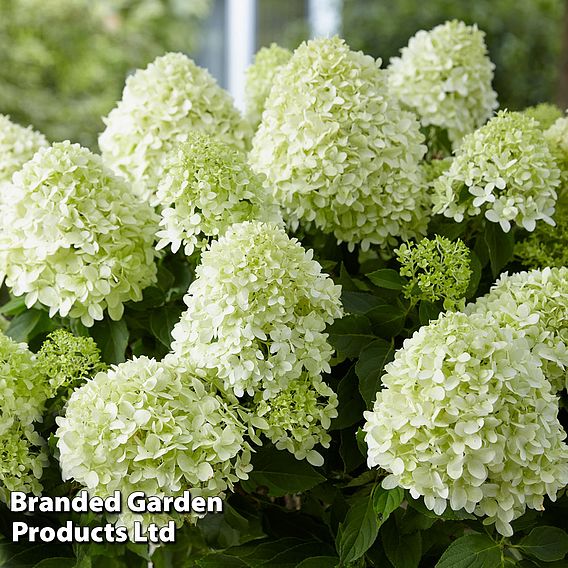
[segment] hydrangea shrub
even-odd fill
[[[461,223],[464,218],[482,214],[488,221],[499,224],[504,232],[510,231],[513,223],[533,232],[539,220],[551,224],[560,183],[560,171],[536,121],[520,113],[501,111],[484,126],[464,138],[448,170],[436,180],[434,187],[434,211]]]
[[[281,222],[279,209],[263,186],[263,177],[252,172],[244,153],[220,141],[197,131],[189,135],[187,144],[182,146],[164,169],[163,176],[158,186],[157,199],[163,208],[161,212],[161,230],[156,234],[160,238],[157,249],[170,245],[175,253],[183,243],[185,254],[190,257],[195,248],[201,248],[206,245],[209,239],[222,235],[232,224],[254,219],[272,222]]]
[[[191,59],[180,53],[170,53],[158,58],[143,70],[139,70],[128,78],[120,101],[104,120],[106,127],[99,137],[99,145],[104,159],[114,171],[131,182],[135,191],[142,199],[154,202],[156,190],[164,171],[164,158],[171,152],[176,152],[179,144],[187,142],[191,133],[197,130],[218,138],[242,150],[246,148],[250,133],[250,129],[235,107],[229,94],[219,87],[208,71],[197,66]]]
[[[31,307],[37,302],[49,308],[51,317],[57,313],[64,317],[80,318],[84,325],[92,326],[95,320],[102,320],[105,309],[111,318],[117,320],[122,317],[125,301],[141,299],[143,289],[156,281],[154,237],[158,222],[155,213],[148,205],[139,201],[127,183],[114,175],[103,165],[100,157],[76,144],[62,142],[42,149],[14,175],[10,186],[5,189],[8,195],[0,224],[0,275],[15,296],[25,296],[26,306]]]
[[[388,69],[389,84],[393,92],[403,104],[417,113],[423,126],[431,125],[445,129],[454,147],[459,147],[462,138],[484,124],[491,116],[497,105],[497,96],[491,85],[494,67],[488,56],[483,33],[475,26],[467,26],[462,22],[454,20],[435,27],[429,31],[420,30],[401,51],[401,56],[392,58]]]
[[[380,62],[360,52],[351,51],[344,41],[336,38],[309,41],[297,48],[287,65],[278,73],[266,102],[261,123],[254,137],[250,160],[253,169],[266,175],[267,189],[273,191],[277,202],[282,206],[287,222],[293,227],[300,225],[314,228],[333,235],[352,249],[359,243],[364,250],[375,244],[387,249],[396,242],[396,236],[406,240],[424,233],[428,216],[428,201],[421,187],[421,170],[418,165],[426,151],[416,118],[412,113],[402,110],[389,91],[384,70],[380,70]]]

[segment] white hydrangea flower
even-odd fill
[[[287,63],[292,55],[290,50],[280,47],[276,43],[272,43],[269,47],[263,47],[256,53],[253,64],[248,67],[246,74],[245,92],[246,108],[246,116],[254,131],[258,127],[264,110],[265,102],[277,74],[281,71],[281,67]]]
[[[392,58],[388,70],[390,88],[402,103],[417,113],[423,126],[436,126],[447,130],[448,136],[455,148],[463,137],[485,123],[497,107],[497,96],[491,85],[495,65],[489,60],[484,39],[485,34],[475,26],[468,26],[459,21],[450,21],[429,31],[420,30],[401,51],[401,56]]]
[[[16,296],[24,295],[28,308],[38,302],[50,308],[50,317],[58,312],[64,317],[80,318],[84,325],[92,326],[95,320],[102,320],[105,308],[111,318],[117,320],[123,315],[123,302],[142,299],[142,290],[156,280],[154,240],[158,219],[151,207],[139,201],[125,182],[111,174],[103,165],[100,157],[76,144],[61,142],[42,149],[14,175],[8,188],[9,194],[0,221],[0,276]]]
[[[476,216],[482,213],[489,222],[499,223],[503,231],[508,232],[513,222],[529,231],[534,231],[537,221],[542,220],[552,225],[554,211],[560,179],[560,173],[553,156],[535,120],[521,113],[501,111],[483,127],[465,137],[450,166],[434,183],[434,211],[460,222],[467,216]]]
[[[204,247],[210,238],[222,235],[232,224],[248,220],[261,220],[269,222],[282,222],[279,209],[268,192],[264,189],[262,176],[254,174],[247,163],[245,154],[221,141],[202,133],[190,133],[188,143],[180,147],[165,167],[163,177],[158,186],[157,199],[163,208],[161,212],[162,219],[160,224],[163,228],[156,234],[160,239],[157,249],[170,245],[175,253],[183,243],[186,256],[190,256],[196,248]]]
[[[277,202],[284,208],[287,220],[293,228],[300,224],[308,228],[312,225],[326,233],[333,233],[339,242],[347,242],[351,251],[357,243],[366,251],[372,243],[387,248],[395,245],[397,237],[408,240],[424,233],[428,219],[429,199],[423,188],[422,169],[418,166],[426,151],[416,118],[412,113],[401,110],[398,103],[389,92],[385,71],[380,69],[380,62],[360,52],[352,52],[344,41],[336,37],[331,39],[320,39],[303,43],[294,53],[288,64],[280,69],[266,102],[261,124],[255,135],[249,159],[254,170],[267,175],[267,188],[274,192]]]
[[[324,464],[323,456],[313,448],[320,443],[325,448],[329,447],[331,437],[327,432],[331,424],[331,420],[338,415],[337,409],[338,401],[337,394],[317,376],[313,378],[305,374],[299,378],[291,382],[287,387],[272,398],[265,400],[260,396],[256,396],[259,400],[254,409],[255,422],[259,431],[266,435],[275,445],[277,449],[287,450],[300,460],[305,459],[313,465],[320,466]]]
[[[35,131],[30,127],[23,127],[12,122],[8,116],[0,114],[0,184],[7,182],[11,179],[12,175],[22,167],[24,163],[31,159],[37,150],[49,145],[44,135]]]
[[[537,353],[543,359],[542,363],[545,374],[557,392],[568,387],[568,269],[564,267],[547,268],[509,275],[504,272],[493,286],[489,293],[466,307],[466,313],[476,313],[491,317],[495,314],[499,314],[499,318],[508,325],[522,329],[525,334],[530,334],[538,345]]]
[[[47,376],[38,371],[35,362],[35,357],[25,343],[17,343],[0,332],[0,435],[6,433],[15,423],[19,423],[26,428],[36,421],[41,421],[45,403],[50,389]]]
[[[509,326],[487,314],[465,314],[458,312],[449,312],[416,332],[395,355],[395,360],[387,365],[382,380],[384,388],[378,392],[373,411],[364,413],[369,467],[379,466],[391,473],[383,482],[385,488],[400,486],[409,490],[415,499],[423,495],[426,506],[440,515],[448,505],[454,510],[462,509],[488,518],[483,522],[495,523],[497,531],[506,536],[512,535],[511,522],[523,514],[526,508],[542,510],[545,495],[554,500],[558,491],[568,484],[568,447],[564,442],[566,435],[558,420],[558,399],[544,373],[538,344],[532,335],[517,327]]]
[[[560,170],[562,186],[559,192],[564,200],[568,200],[568,117],[564,116],[557,119],[544,133],[544,137],[548,144]]]
[[[188,57],[180,53],[170,53],[158,58],[144,70],[139,70],[127,79],[121,100],[104,120],[106,128],[99,138],[99,145],[104,159],[116,172],[132,182],[136,191],[143,199],[154,202],[157,185],[163,176],[164,158],[168,153],[176,150],[178,145],[187,141],[190,133],[196,130],[203,131],[243,150],[251,134],[250,128],[235,107],[229,94],[217,85],[216,81],[206,70],[199,67]]]
[[[31,426],[23,426],[20,422],[16,422],[9,428],[0,430],[0,502],[9,503],[11,491],[18,491],[40,495],[43,488],[40,481],[42,476],[43,470],[49,463],[45,442]]]
[[[313,251],[305,251],[296,239],[290,239],[281,227],[259,222],[245,222],[233,226],[202,255],[202,262],[196,271],[196,279],[190,286],[185,301],[188,307],[172,331],[174,352],[192,368],[203,376],[212,375],[219,388],[240,397],[246,393],[253,395],[262,390],[264,399],[271,398],[306,372],[314,376],[330,371],[329,362],[333,350],[327,341],[326,326],[342,315],[340,300],[341,288],[322,272],[319,263],[313,260]]]
[[[99,373],[71,394],[64,417],[56,418],[58,426],[56,434],[63,480],[73,479],[85,486],[91,494],[105,497],[120,489],[124,497],[135,490],[158,496],[183,494],[183,490],[190,490],[192,495],[212,496],[221,494],[240,479],[247,479],[250,468],[250,448],[243,438],[246,428],[239,418],[236,410],[219,397],[208,392],[203,382],[180,368],[170,357],[159,363],[144,356],[112,367],[108,371]],[[130,523],[134,516],[122,516],[122,522]]]

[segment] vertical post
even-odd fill
[[[310,30],[312,38],[321,37],[329,37],[341,34],[342,12],[342,0],[309,0],[308,9]]]
[[[242,110],[244,109],[244,97],[245,75],[246,68],[251,64],[255,50],[256,0],[226,0],[227,42],[227,81],[228,89],[234,99],[236,106]]]
[[[565,0],[564,5],[564,15],[562,32],[561,49],[559,65],[559,77],[557,97],[557,105],[563,110],[568,108],[568,0]]]

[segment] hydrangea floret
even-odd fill
[[[236,410],[218,396],[210,393],[203,382],[180,368],[168,357],[160,363],[144,356],[111,367],[107,372],[101,372],[75,391],[69,399],[65,416],[56,418],[58,426],[56,434],[63,480],[73,479],[85,486],[91,494],[105,497],[119,489],[125,496],[135,490],[158,496],[182,494],[184,490],[190,490],[192,495],[212,496],[221,494],[240,479],[247,479],[250,468],[250,448],[243,438],[245,426],[238,417]],[[123,515],[122,520],[128,524],[133,519]]]
[[[470,314],[449,312],[416,332],[395,355],[395,360],[387,365],[382,380],[384,388],[378,392],[373,410],[365,413],[365,427],[369,467],[379,466],[390,472],[383,482],[385,488],[400,486],[409,490],[414,499],[424,495],[425,505],[440,516],[448,505],[454,510],[462,509],[486,518],[484,523],[494,523],[498,532],[505,536],[512,536],[511,522],[523,514],[527,508],[543,511],[545,495],[554,500],[557,494],[568,482],[568,447],[565,443],[566,434],[558,420],[558,399],[544,373],[536,339],[522,330],[502,323],[488,314]]]
[[[209,240],[223,234],[231,224],[256,219],[271,222],[282,222],[279,209],[268,192],[264,189],[262,176],[254,174],[247,163],[245,154],[221,141],[199,132],[189,134],[189,142],[180,148],[166,168],[158,188],[157,199],[163,207],[161,224],[163,228],[156,234],[160,239],[157,249],[170,245],[175,253],[183,242],[185,254],[190,257],[196,247],[201,249]]]
[[[429,212],[428,195],[422,190],[422,171],[419,164],[426,150],[416,117],[408,111],[403,111],[388,89],[385,71],[380,69],[380,62],[360,52],[351,51],[342,39],[335,37],[305,42],[297,48],[287,65],[280,69],[266,102],[261,123],[255,135],[249,159],[253,169],[266,175],[268,188],[284,210],[285,219],[293,229],[300,224],[308,230],[313,226],[347,244],[352,251],[358,243],[364,251],[373,243],[387,249],[396,244],[397,237],[407,240],[424,234]]]
[[[46,138],[40,133],[35,131],[30,127],[24,127],[12,122],[8,116],[0,114],[0,184],[9,181],[14,173],[20,169],[24,163],[31,159],[37,150],[48,145]]]
[[[265,399],[271,398],[307,371],[311,376],[330,371],[329,362],[333,350],[327,341],[326,326],[341,316],[340,287],[321,271],[321,265],[313,259],[313,250],[305,251],[296,239],[290,239],[282,227],[259,222],[245,222],[233,226],[202,255],[202,262],[184,300],[188,308],[172,331],[174,352],[191,367],[202,374],[212,374],[220,389],[241,397],[246,393],[253,396],[261,390]]]
[[[104,159],[116,172],[132,182],[135,190],[143,199],[154,203],[156,188],[163,175],[164,156],[176,151],[179,145],[188,141],[189,134],[196,130],[215,136],[229,144],[244,150],[250,137],[250,128],[235,107],[229,94],[221,88],[206,70],[197,66],[191,59],[180,53],[169,53],[158,58],[144,70],[139,70],[127,79],[121,100],[104,120],[106,128],[99,138],[99,145]]]
[[[563,116],[563,114],[559,107],[550,103],[542,103],[526,108],[522,111],[522,113],[536,120],[542,130],[548,130],[557,120]]]
[[[254,408],[254,413],[259,430],[274,443],[277,449],[290,451],[299,460],[305,459],[314,466],[323,466],[324,460],[320,453],[313,448],[317,445],[321,445],[326,448],[330,446],[331,438],[327,431],[331,424],[331,420],[337,417],[338,398],[336,393],[318,376],[314,377],[305,374],[298,379],[291,381],[289,385],[272,398],[264,400],[261,396]]]
[[[483,32],[475,26],[468,26],[462,22],[454,20],[438,26],[429,31],[420,30],[401,51],[401,56],[392,58],[388,70],[390,88],[403,104],[417,113],[423,126],[435,126],[445,129],[455,149],[463,137],[485,123],[497,107],[497,96],[491,85],[494,67],[488,56]]]
[[[24,427],[20,422],[15,422],[12,426],[0,432],[0,502],[8,503],[11,491],[18,491],[40,495],[43,488],[40,482],[44,468],[48,466],[48,458],[45,441],[39,436],[31,426]]]
[[[101,158],[77,144],[62,142],[42,149],[14,175],[9,187],[10,197],[3,209],[0,225],[0,276],[16,296],[24,295],[27,308],[38,302],[49,308],[51,317],[57,313],[64,317],[80,318],[84,326],[92,326],[95,320],[101,320],[105,309],[114,321],[121,318],[125,301],[142,299],[142,290],[156,280],[154,239],[159,219],[150,206],[139,201],[125,181],[115,176],[103,166]]]
[[[245,94],[246,108],[246,116],[254,131],[258,127],[264,110],[265,102],[277,74],[281,71],[281,67],[287,63],[293,54],[290,50],[280,47],[276,43],[272,43],[269,47],[263,47],[256,54],[253,62],[246,72]]]
[[[66,398],[70,395],[73,390],[79,386],[89,378],[106,369],[107,365],[101,361],[100,349],[91,337],[78,337],[63,329],[58,329],[47,336],[36,356],[37,369],[48,378],[50,389],[50,397],[60,393]]]
[[[532,232],[540,220],[554,225],[553,216],[560,180],[560,173],[553,156],[535,120],[521,113],[501,111],[484,126],[465,137],[450,167],[434,184],[434,211],[460,222],[466,217],[483,214],[488,221],[500,224],[503,231],[509,232],[513,222]]]
[[[469,248],[460,240],[453,242],[445,237],[437,235],[432,239],[424,238],[415,245],[411,242],[401,245],[395,252],[400,265],[400,274],[409,280],[403,287],[404,296],[416,301],[421,300],[432,302],[443,300],[444,310],[463,309],[465,302],[464,296],[468,287],[471,274]]]
[[[563,116],[555,121],[544,133],[545,140],[548,142],[550,149],[560,170],[561,180],[560,197],[568,201],[568,116]]]
[[[568,386],[568,323],[568,268],[564,267],[547,268],[512,274],[504,273],[492,287],[489,293],[477,299],[475,303],[466,306],[466,313],[475,313],[494,318],[498,314],[499,318],[509,326],[522,330],[526,335],[530,335],[538,346],[537,353],[542,359],[542,365],[546,376],[557,392]]]
[[[18,421],[23,427],[27,427],[36,421],[41,421],[45,402],[48,396],[49,388],[47,378],[38,371],[34,356],[25,343],[18,343],[0,332],[0,392],[1,396],[0,413],[0,434],[6,432]]]

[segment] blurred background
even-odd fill
[[[23,125],[31,124],[53,140],[70,139],[95,148],[97,135],[104,127],[100,117],[106,115],[120,96],[127,75],[167,51],[183,51],[210,70],[222,86],[230,90],[238,105],[242,107],[244,71],[259,48],[274,42],[292,49],[309,37],[340,33],[352,48],[382,58],[384,67],[417,30],[430,28],[449,19],[457,18],[484,29],[491,58],[496,66],[494,87],[498,93],[501,108],[518,109],[541,102],[555,102],[563,108],[568,107],[568,25],[567,0],[330,0],[0,0],[0,111]]]

